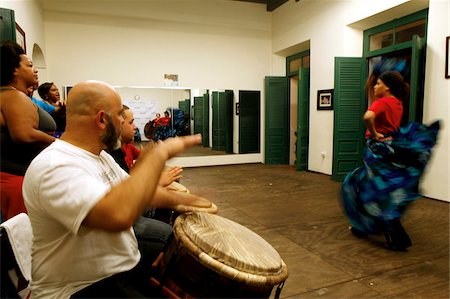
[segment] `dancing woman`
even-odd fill
[[[404,250],[412,245],[411,240],[401,224],[400,219],[407,205],[411,202],[421,197],[418,186],[420,178],[430,157],[432,148],[435,144],[440,125],[438,121],[429,126],[422,125],[412,121],[406,126],[400,127],[403,109],[401,100],[407,97],[409,89],[401,74],[395,71],[388,71],[381,74],[373,87],[373,92],[375,100],[364,114],[364,121],[367,128],[366,135],[366,147],[363,154],[364,166],[356,169],[348,174],[342,185],[342,205],[351,225],[351,232],[360,238],[369,234],[384,233],[386,240],[385,245],[388,249],[397,250]]]

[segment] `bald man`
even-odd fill
[[[132,226],[147,206],[170,208],[178,204],[201,206],[203,202],[209,202],[195,195],[172,192],[157,185],[166,160],[186,149],[201,142],[200,136],[193,136],[169,139],[147,152],[141,154],[140,161],[134,168],[131,177],[103,150],[115,145],[118,141],[123,120],[123,110],[120,95],[109,85],[103,82],[89,81],[78,84],[71,89],[67,103],[67,124],[65,133],[36,157],[29,167],[24,179],[23,192],[33,231],[32,256],[32,278],[30,286],[34,298],[105,297],[143,297],[141,290],[136,286],[140,273],[141,256]]]

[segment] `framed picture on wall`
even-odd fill
[[[25,33],[20,26],[16,23],[16,41],[24,50],[26,53],[26,46]]]
[[[326,90],[318,90],[317,101],[317,110],[333,110],[333,89],[330,89]]]
[[[446,59],[445,66],[445,78],[450,78],[450,65],[449,67],[450,59],[450,36],[446,37],[446,52],[445,61]]]

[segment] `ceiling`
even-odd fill
[[[258,3],[266,5],[267,12],[268,11],[272,11],[274,10],[289,0],[235,0],[238,1],[242,1],[247,2]],[[297,1],[299,0],[295,0]]]

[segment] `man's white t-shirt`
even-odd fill
[[[128,174],[122,170],[110,155],[103,151],[98,156],[61,140],[57,140],[44,150],[32,161],[25,175],[23,187],[23,194],[33,230],[32,257],[32,277],[30,285],[33,298],[67,298],[76,292],[95,282],[117,273],[127,271],[135,267],[140,259],[137,241],[132,228],[121,232],[112,232],[81,226],[82,222],[93,207],[114,185],[127,178]]]

